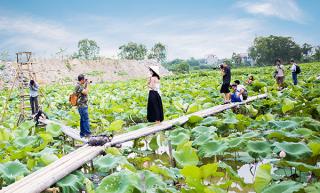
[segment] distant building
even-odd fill
[[[253,66],[254,64],[254,60],[247,54],[249,53],[239,53],[239,55],[241,59],[241,63],[245,63],[243,64]]]

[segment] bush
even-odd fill
[[[176,64],[173,69],[173,71],[181,73],[188,72],[189,72],[190,67],[188,63],[184,62],[178,64]]]

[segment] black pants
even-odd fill
[[[36,114],[38,111],[38,96],[34,97],[30,97],[30,103],[32,111],[32,114]]]

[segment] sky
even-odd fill
[[[141,43],[146,45],[149,50],[157,41],[167,46],[169,60],[180,58],[184,59],[192,57],[199,58],[204,58],[208,55],[213,54],[220,58],[231,57],[232,53],[245,53],[252,44],[255,37],[272,35],[291,36],[298,44],[308,43],[315,46],[320,45],[320,0],[156,0],[57,0],[53,1],[45,0],[0,0],[0,52],[9,51],[9,57],[13,57],[17,51],[32,51],[37,57],[55,57],[57,52],[61,49],[65,49],[65,54],[71,54],[77,51],[77,44],[79,40],[86,38],[95,40],[100,48],[101,55],[112,58],[116,58],[119,51],[119,46],[131,42]]]

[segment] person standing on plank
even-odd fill
[[[38,101],[38,92],[39,86],[34,80],[30,80],[29,86],[30,94],[30,103],[32,112],[32,116],[33,116],[37,113],[39,108]]]
[[[80,137],[90,137],[91,133],[90,129],[90,125],[88,111],[88,101],[89,83],[88,81],[83,74],[80,74],[78,77],[78,82],[75,88],[75,93],[76,93],[78,97],[77,104],[78,111],[80,115]]]
[[[296,85],[297,85],[298,82],[297,77],[298,72],[297,71],[297,65],[294,61],[293,59],[289,62],[292,64],[291,68],[292,74],[293,84]]]
[[[279,58],[275,61],[276,69],[274,76],[278,85],[278,90],[282,90],[283,88],[284,81],[285,77],[284,67],[281,63],[281,61]]]
[[[148,82],[149,94],[147,108],[147,118],[149,122],[154,122],[159,123],[164,120],[163,109],[160,90],[160,78],[159,67],[157,66],[150,66],[149,68],[151,75],[149,78]]]
[[[222,76],[223,82],[220,91],[224,96],[224,104],[230,103],[230,90],[229,90],[231,78],[231,71],[229,66],[225,63],[221,65],[220,64],[220,68]]]

